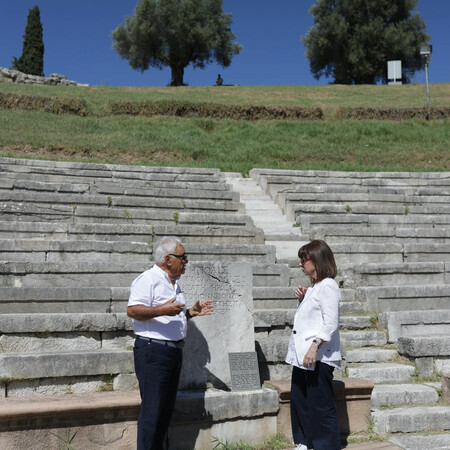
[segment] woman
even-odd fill
[[[309,449],[320,450],[341,450],[336,407],[334,402],[332,382],[334,368],[340,367],[339,308],[341,297],[339,288],[334,279],[337,274],[337,269],[333,254],[329,246],[322,240],[314,240],[299,249],[300,266],[305,274],[311,278],[312,284],[311,288],[298,287],[295,293],[299,303],[295,316],[286,362],[293,365],[291,392],[291,419],[293,435],[296,449],[305,450]]]

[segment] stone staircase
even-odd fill
[[[450,371],[450,320],[449,219],[450,173],[361,173],[297,171],[283,171],[255,169],[250,172],[250,178],[232,182],[249,214],[257,221],[252,212],[257,201],[256,186],[260,187],[263,201],[272,200],[278,207],[278,214],[286,212],[285,221],[292,226],[286,230],[286,240],[292,239],[288,248],[277,245],[277,262],[289,268],[290,289],[286,284],[279,287],[271,284],[269,289],[254,288],[257,343],[265,375],[273,379],[289,378],[289,369],[283,363],[296,304],[292,298],[293,286],[307,283],[297,265],[296,253],[301,244],[315,238],[326,239],[335,253],[339,271],[338,279],[343,293],[341,332],[345,355],[342,375],[370,379],[376,383],[372,398],[374,430],[380,433],[416,433],[450,429],[450,408],[438,398],[441,387],[439,374]],[[409,447],[407,436],[403,447],[401,434],[392,435],[396,444],[403,448],[450,448],[450,433],[441,433],[436,442],[445,442],[449,447]],[[247,184],[253,196],[245,196]],[[271,240],[272,229],[268,229],[267,242]],[[264,220],[271,223],[268,212]]]
[[[450,409],[437,398],[440,387],[437,374],[449,370],[449,357],[444,344],[436,355],[422,337],[438,334],[448,337],[450,318],[449,258],[450,228],[444,202],[438,198],[450,194],[449,179],[442,174],[362,174],[253,170],[250,179],[209,169],[161,168],[0,159],[0,395],[8,401],[20,400],[20,411],[40,395],[74,394],[77,401],[102,394],[128,392],[136,389],[131,348],[133,344],[132,325],[125,312],[131,280],[152,264],[152,246],[161,236],[174,234],[182,238],[191,261],[248,262],[252,265],[255,333],[262,380],[290,378],[290,367],[283,363],[297,302],[293,297],[293,285],[310,283],[298,268],[297,248],[313,238],[326,238],[336,254],[343,297],[341,324],[345,353],[344,375],[371,379],[377,383],[372,397],[374,429],[381,433],[405,433],[449,428]],[[384,195],[397,197],[395,207],[401,218],[391,212],[378,224],[370,198],[376,194],[379,209],[390,210],[382,201]],[[417,206],[410,197],[436,205],[425,214],[412,210]],[[426,407],[430,420],[420,422],[413,415]],[[321,196],[321,209],[315,206],[314,194],[327,192],[335,196]],[[290,192],[310,195],[310,203],[289,196]],[[326,201],[339,212],[330,215]],[[346,192],[358,194],[351,203]],[[341,205],[336,194],[343,194]],[[408,199],[402,204],[398,196]]]
[[[131,280],[153,264],[152,247],[154,242],[164,235],[176,235],[182,238],[191,261],[247,261],[255,266],[255,272],[264,272],[275,260],[275,248],[265,245],[263,231],[254,227],[251,219],[247,216],[237,194],[231,190],[218,170],[139,167],[19,160],[0,158],[0,283],[2,294],[0,304],[0,397],[16,397],[70,393],[79,394],[102,391],[125,391],[136,387],[132,354],[133,338],[131,322],[125,313]]]

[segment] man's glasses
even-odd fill
[[[169,254],[169,255],[177,258],[183,261],[184,262],[188,262],[188,257],[187,253],[184,253],[180,255],[173,254]]]

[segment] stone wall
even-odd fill
[[[7,82],[21,84],[30,84],[53,85],[76,86],[89,86],[85,84],[78,83],[74,81],[68,80],[65,76],[54,73],[47,77],[37,76],[23,73],[17,70],[9,69],[0,67],[0,82]]]

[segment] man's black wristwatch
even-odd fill
[[[318,349],[320,349],[322,345],[322,342],[320,342],[316,339],[312,339],[314,340],[312,342],[317,345]]]

